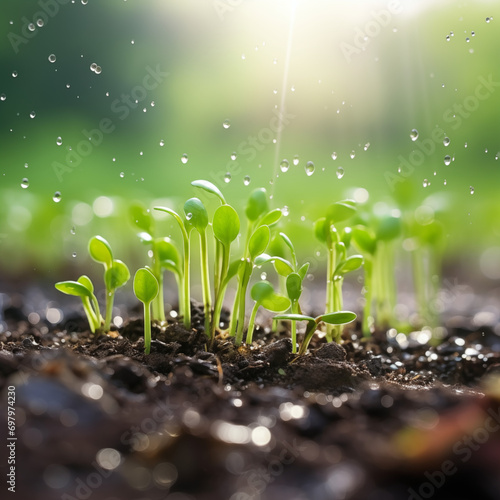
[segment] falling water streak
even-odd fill
[[[281,137],[283,125],[282,121],[285,110],[285,102],[288,77],[290,62],[292,43],[296,9],[297,5],[297,0],[295,0],[292,5],[290,21],[287,44],[287,48],[285,60],[283,79],[281,91],[281,96],[279,114],[279,120],[276,141],[276,147],[274,160],[273,181],[277,177],[280,162],[279,157],[280,157]],[[271,195],[274,195],[275,183],[274,181],[271,186]]]

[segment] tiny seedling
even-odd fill
[[[92,282],[86,275],[82,275],[77,281],[65,281],[56,283],[54,288],[68,295],[79,296],[82,300],[83,307],[88,320],[90,329],[93,334],[100,331],[102,320],[100,313],[97,299],[94,294],[94,290]]]
[[[159,285],[157,279],[149,268],[139,268],[134,276],[133,287],[136,297],[144,304],[144,332],[145,354],[149,354],[151,345],[151,302],[155,299],[159,292]]]
[[[288,298],[275,292],[271,283],[267,281],[261,281],[253,284],[251,291],[251,296],[255,303],[250,317],[247,334],[246,341],[247,344],[251,344],[253,337],[255,321],[259,307],[262,306],[272,312],[283,312],[290,308],[291,303]]]
[[[282,314],[274,317],[275,320],[290,320],[294,322],[299,321],[308,321],[303,341],[300,347],[298,355],[302,355],[305,354],[313,335],[318,328],[320,323],[323,322],[332,325],[343,325],[354,321],[357,317],[355,313],[348,311],[340,311],[321,315],[315,318],[300,314]]]
[[[93,260],[97,262],[102,263],[105,269],[104,276],[104,280],[106,288],[106,308],[104,330],[109,331],[111,324],[114,299],[116,289],[125,285],[130,278],[130,273],[127,266],[121,261],[113,258],[112,250],[108,242],[102,236],[93,236],[89,242],[89,253]]]

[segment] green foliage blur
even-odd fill
[[[63,267],[84,267],[89,261],[86,248],[90,235],[103,234],[122,257],[143,265],[146,250],[135,238],[128,207],[136,199],[148,206],[163,205],[178,209],[196,192],[189,182],[206,178],[222,189],[229,203],[241,210],[251,189],[265,186],[275,207],[287,207],[287,233],[305,258],[316,251],[312,223],[334,201],[352,197],[372,211],[414,209],[423,202],[427,206],[426,217],[440,217],[446,228],[447,256],[460,262],[472,255],[473,267],[484,249],[500,244],[500,159],[500,65],[498,61],[500,5],[494,2],[395,1],[267,0],[244,1],[212,0],[55,0],[5,1],[0,28],[0,274],[36,273],[61,280]],[[171,219],[160,220],[166,236],[179,237]],[[206,203],[212,215],[217,203],[207,197]]]

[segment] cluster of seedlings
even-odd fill
[[[240,234],[240,216],[214,184],[205,180],[196,180],[191,185],[214,197],[220,204],[213,214],[211,222],[207,208],[199,198],[190,198],[185,202],[182,215],[168,207],[153,207],[158,211],[167,213],[176,221],[182,236],[180,245],[171,239],[157,234],[155,219],[150,210],[139,204],[131,206],[131,217],[142,243],[150,247],[151,264],[136,271],[133,281],[134,294],[144,305],[144,334],[146,355],[150,352],[152,322],[165,323],[163,284],[165,270],[174,274],[178,289],[179,315],[187,329],[191,329],[191,253],[194,233],[198,233],[205,332],[212,344],[221,327],[221,313],[229,283],[235,283],[235,294],[226,335],[233,337],[237,347],[244,342],[252,344],[257,314],[260,306],[275,314],[274,320],[291,320],[292,351],[297,354],[297,321],[306,321],[307,325],[298,353],[305,354],[314,333],[325,323],[327,341],[340,341],[342,326],[355,320],[356,313],[343,310],[343,281],[346,274],[364,268],[364,310],[362,316],[363,335],[370,335],[375,328],[395,324],[396,286],[394,272],[395,246],[402,234],[416,243],[412,249],[416,294],[420,301],[420,315],[429,325],[428,305],[437,289],[428,286],[437,271],[435,259],[430,267],[426,251],[435,246],[440,234],[434,224],[414,224],[409,216],[393,215],[378,216],[358,210],[357,204],[351,200],[335,202],[327,208],[325,215],[314,223],[314,234],[327,249],[326,300],[325,313],[315,317],[303,314],[300,303],[304,280],[309,270],[310,262],[299,263],[294,245],[289,237],[277,228],[283,214],[280,209],[270,209],[266,189],[258,188],[250,194],[245,210],[246,228],[240,255],[234,256],[234,243]],[[104,281],[106,289],[105,318],[102,317],[91,280],[85,274],[76,281],[57,282],[56,288],[66,294],[80,296],[92,333],[109,332],[115,291],[130,279],[129,269],[122,261],[115,259],[109,243],[102,236],[94,236],[89,243],[90,257],[104,266]],[[279,285],[278,292],[270,281],[260,279],[251,286],[250,295],[254,302],[248,323],[246,319],[248,289],[256,269],[271,265],[275,268]],[[210,273],[210,261],[214,267]]]

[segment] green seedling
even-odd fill
[[[318,328],[321,322],[332,325],[343,325],[354,321],[357,317],[355,313],[348,311],[340,311],[321,315],[315,318],[300,314],[282,314],[274,317],[275,320],[291,320],[292,322],[301,321],[308,321],[303,340],[300,347],[298,355],[301,355],[305,354],[313,335]]]
[[[246,341],[247,344],[251,344],[253,337],[255,321],[259,307],[261,306],[272,312],[283,312],[290,308],[291,303],[288,298],[275,292],[272,284],[267,281],[261,281],[254,284],[251,290],[251,296],[255,303],[250,317],[247,334]]]
[[[336,284],[335,277],[335,272],[338,267],[345,258],[346,254],[346,242],[348,246],[350,237],[349,232],[344,230],[341,235],[338,231],[336,225],[349,219],[355,214],[356,210],[355,202],[349,200],[333,203],[327,210],[326,216],[317,220],[314,225],[314,232],[319,241],[326,245],[327,249],[327,268],[326,291],[326,312],[336,312],[341,301],[341,288],[342,282]],[[327,338],[331,341],[333,337],[334,331],[332,324],[328,323],[327,328]]]
[[[111,324],[114,299],[116,289],[125,285],[130,278],[130,273],[127,266],[121,261],[113,258],[112,250],[108,242],[102,236],[94,236],[89,242],[89,253],[93,260],[102,264],[105,270],[104,275],[104,280],[106,288],[106,308],[104,330],[109,331]]]
[[[84,310],[89,323],[89,326],[92,333],[99,332],[102,322],[102,318],[100,314],[97,298],[94,294],[94,288],[92,282],[86,275],[82,275],[77,281],[69,281],[59,282],[55,284],[55,288],[64,293],[69,295],[78,296],[81,298]]]
[[[134,277],[133,287],[135,295],[144,304],[144,332],[145,354],[149,354],[151,345],[151,302],[155,299],[159,292],[159,284],[155,276],[149,268],[140,268],[136,273]]]
[[[190,226],[188,221],[183,221],[179,215],[172,209],[165,207],[156,207],[153,209],[167,213],[173,216],[180,228],[183,240],[183,263],[182,280],[181,293],[179,303],[180,314],[183,316],[183,324],[187,329],[191,329],[191,314],[190,291],[190,247],[189,234],[186,228]]]

